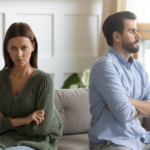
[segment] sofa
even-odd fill
[[[54,102],[60,116],[62,120],[64,126],[63,129],[63,134],[62,138],[58,141],[58,150],[89,150],[89,144],[88,133],[90,129],[90,122],[91,118],[90,111],[89,97],[89,93],[87,88],[80,88],[78,89],[65,89],[55,90],[54,93]],[[144,118],[141,116],[139,116],[139,121],[140,119],[142,126],[147,129],[146,130],[150,131],[150,119],[148,118]]]

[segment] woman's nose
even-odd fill
[[[22,52],[21,49],[18,49],[17,53],[17,57],[18,55],[19,57],[22,56]]]

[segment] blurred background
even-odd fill
[[[80,87],[84,87],[84,82],[81,82],[81,77],[83,80],[83,73],[86,69],[90,69],[95,60],[104,54],[109,48],[106,43],[105,39],[101,30],[102,23],[109,15],[114,13],[120,11],[128,10],[134,12],[138,18],[137,22],[138,30],[142,37],[140,41],[140,49],[139,53],[133,55],[134,58],[140,60],[143,65],[146,69],[150,76],[150,66],[149,68],[150,60],[150,15],[149,17],[150,11],[149,7],[150,5],[150,0],[0,0],[0,71],[4,66],[4,61],[2,51],[3,40],[6,32],[8,28],[12,23],[17,22],[26,22],[31,26],[37,37],[39,46],[38,68],[44,71],[52,74],[54,79],[54,88],[57,89],[62,88],[66,79],[75,73],[78,75],[80,82]]]

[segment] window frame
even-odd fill
[[[137,26],[138,32],[141,36],[141,39],[150,39],[150,23],[137,23]],[[133,56],[134,59],[138,59],[138,53],[134,53]]]

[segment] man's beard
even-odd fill
[[[134,41],[136,42],[130,43],[125,43],[123,40],[122,47],[123,48],[127,51],[131,53],[135,53],[139,51],[139,46],[137,44],[137,47],[134,47],[134,44],[139,42],[139,40]]]

